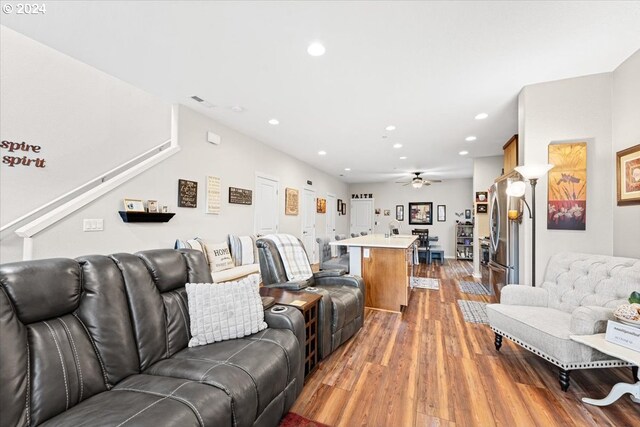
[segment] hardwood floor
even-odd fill
[[[632,381],[630,368],[602,369],[572,371],[570,389],[566,394],[559,389],[557,368],[506,339],[499,354],[493,346],[494,336],[488,326],[464,322],[456,301],[460,299],[493,302],[490,297],[460,293],[456,280],[473,280],[471,262],[446,260],[444,267],[421,264],[416,276],[441,278],[440,291],[413,289],[409,305],[403,314],[366,310],[364,327],[354,337],[321,363],[315,373],[310,376],[292,411],[308,418],[333,426],[545,426],[640,426],[640,408],[626,397],[610,406],[601,408],[583,404],[580,397],[604,397],[615,383]]]

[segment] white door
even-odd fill
[[[302,241],[309,257],[310,263],[316,263],[316,244],[315,240],[316,208],[316,198],[315,191],[308,189],[303,189],[302,208]]]
[[[374,201],[375,200],[371,199],[352,200],[351,201],[350,233],[355,233],[359,234],[366,231],[369,235],[373,233]]]
[[[326,219],[325,228],[326,226],[325,235],[329,241],[333,241],[335,239],[336,229],[336,220],[337,204],[337,200],[335,195],[327,194],[326,205]],[[332,246],[332,256],[335,256],[335,248],[336,247]]]
[[[273,234],[278,232],[278,193],[279,183],[277,179],[258,175],[256,175],[255,206],[255,234],[260,235]]]

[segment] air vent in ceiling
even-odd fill
[[[195,101],[208,108],[213,108],[216,106],[211,103],[199,97],[194,95],[194,96],[190,97],[195,100]]]

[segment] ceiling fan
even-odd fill
[[[430,180],[422,178],[419,176],[424,173],[422,172],[413,172],[414,176],[411,180],[407,182],[401,181],[396,182],[396,183],[400,183],[404,185],[405,186],[411,184],[413,188],[417,189],[423,187],[421,186],[426,186],[430,185],[433,183],[443,182],[440,180]]]

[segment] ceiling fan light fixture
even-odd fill
[[[413,180],[411,185],[413,186],[411,187],[418,189],[422,187],[423,186],[423,182],[424,181],[416,179],[418,180]]]

